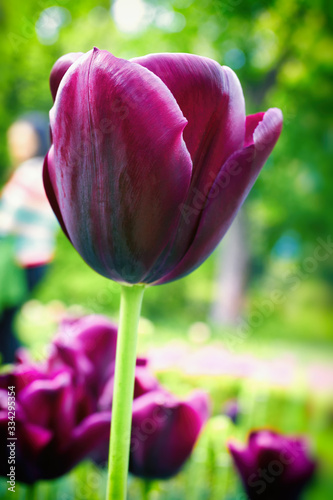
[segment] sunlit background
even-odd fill
[[[235,70],[243,86],[248,114],[276,106],[284,112],[284,129],[280,140],[228,235],[211,257],[193,274],[177,283],[147,289],[140,326],[139,352],[150,357],[152,367],[164,384],[176,393],[183,394],[193,387],[207,388],[212,395],[215,415],[221,414],[226,401],[237,397],[241,410],[239,434],[244,437],[252,427],[269,426],[285,432],[306,434],[319,461],[319,474],[303,498],[310,500],[329,499],[333,493],[333,364],[333,212],[332,208],[333,160],[332,82],[333,74],[333,4],[327,0],[208,0],[204,2],[185,0],[164,1],[116,0],[112,3],[92,0],[26,1],[11,0],[0,4],[0,177],[2,186],[11,174],[12,166],[8,151],[7,130],[17,117],[29,111],[48,112],[52,104],[48,83],[50,70],[56,59],[66,52],[87,51],[96,46],[125,59],[153,52],[188,52],[210,57]],[[42,358],[61,318],[69,314],[103,313],[117,320],[119,304],[119,286],[102,278],[87,267],[60,231],[54,259],[46,275],[15,318],[19,341],[32,349],[37,358]],[[210,472],[205,469],[204,435],[191,462],[179,476],[168,484],[156,485],[155,498],[208,498]],[[238,487],[222,437],[234,431],[221,426],[220,459],[213,473],[228,478],[213,498],[234,498]],[[189,474],[200,467],[203,491],[185,496]],[[134,481],[131,491],[132,498],[139,498]]]

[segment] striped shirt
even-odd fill
[[[0,200],[0,237],[10,235],[15,237],[15,256],[18,263],[23,267],[31,267],[45,264],[53,258],[55,243],[55,233],[58,227],[58,223],[51,209],[45,193],[42,178],[43,158],[37,157],[24,162],[19,166],[3,189]]]

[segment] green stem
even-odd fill
[[[132,416],[132,405],[134,389],[138,324],[139,320],[144,289],[144,285],[127,286],[123,285],[121,289],[120,318],[118,333],[115,374],[110,442],[107,491],[106,500],[126,500],[129,457]]]
[[[33,484],[28,486],[27,491],[27,493],[26,498],[30,500],[37,500],[38,496],[37,495],[37,484],[39,483],[33,483]]]
[[[149,480],[147,480],[143,479],[142,481],[141,479],[142,489],[142,500],[149,500],[150,493],[152,486],[152,482]]]

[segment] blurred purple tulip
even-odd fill
[[[30,484],[42,479],[49,479],[57,477],[66,473],[80,461],[88,456],[108,438],[110,418],[110,412],[96,412],[93,402],[89,396],[85,397],[82,387],[76,385],[72,372],[63,368],[60,372],[45,373],[41,371],[37,379],[34,374],[33,380],[19,390],[20,383],[15,374],[11,377],[16,389],[16,419],[15,434],[17,438],[16,445],[16,480]],[[6,375],[0,375],[0,439],[4,443],[7,439],[7,390]],[[8,472],[8,464],[5,460],[0,463],[0,475],[5,476]]]
[[[144,366],[139,360],[136,369],[133,408],[132,428],[129,471],[133,474],[148,479],[165,479],[177,474],[191,454],[202,428],[209,416],[210,405],[208,395],[202,391],[195,391],[188,400],[183,401],[178,399],[163,388],[149,371],[145,360]],[[113,387],[113,377],[106,386],[104,393],[99,401],[99,406],[102,411],[111,411]],[[105,465],[108,459],[109,443],[109,437],[95,454],[94,459],[99,465]]]
[[[249,192],[280,134],[282,126],[281,110],[273,108],[266,112],[246,117],[243,93],[238,79],[231,69],[206,58],[188,54],[154,54],[127,61],[95,48],[84,55],[70,54],[57,61],[51,73],[51,89],[56,98],[50,114],[53,144],[44,162],[44,184],[51,205],[66,235],[85,261],[101,275],[120,282],[158,284],[176,280],[196,269],[212,252],[224,235]]]
[[[176,474],[190,456],[202,428],[209,416],[209,403],[207,394],[201,391],[194,392],[187,401],[182,401],[163,390],[156,390],[148,393],[134,400],[133,407],[132,434],[130,454],[130,464],[129,469],[132,474],[148,479],[166,479]]]
[[[300,438],[289,437],[267,430],[259,430],[250,434],[247,446],[242,447],[229,442],[229,448],[235,465],[240,475],[245,490],[250,500],[297,500],[305,486],[313,476],[317,464],[310,458],[305,440]]]
[[[222,412],[225,415],[229,417],[234,424],[236,424],[239,416],[240,410],[239,404],[237,400],[236,399],[227,400],[223,407]]]
[[[1,442],[7,442],[7,391],[9,386],[14,386],[16,394],[16,477],[18,481],[33,483],[39,480],[55,478],[66,473],[80,461],[88,457],[94,458],[109,438],[110,422],[110,410],[102,411],[99,407],[98,398],[102,394],[109,377],[114,375],[111,370],[114,362],[117,333],[116,327],[105,318],[98,316],[92,316],[69,322],[64,322],[55,341],[51,346],[51,353],[46,361],[39,363],[32,363],[21,351],[20,358],[22,362],[13,366],[10,372],[0,375],[0,434]],[[5,460],[0,463],[0,475],[6,476],[9,467]]]
[[[18,361],[9,372],[0,375],[0,442],[6,442],[8,435],[7,391],[9,386],[14,386],[16,395],[16,480],[30,484],[39,480],[56,478],[66,473],[83,459],[89,458],[100,464],[107,462],[114,375],[114,363],[118,328],[103,316],[87,316],[80,319],[63,321],[51,346],[49,355],[45,361],[33,363],[25,351],[20,351]],[[180,401],[164,390],[149,370],[147,359],[138,358],[135,376],[131,462],[132,473],[146,477],[168,477],[176,473],[190,454],[200,431],[208,416],[208,396],[201,392],[196,393],[187,401]],[[0,463],[0,475],[5,476],[8,472],[8,464],[5,460]],[[163,451],[154,459],[159,449]]]

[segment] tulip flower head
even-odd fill
[[[201,391],[195,391],[187,401],[181,401],[163,389],[159,389],[148,393],[134,400],[133,406],[132,429],[129,470],[133,474],[146,479],[167,479],[177,474],[191,454],[202,428],[209,416],[209,403],[207,394]]]
[[[149,480],[156,479],[167,479],[177,474],[189,458],[210,413],[210,402],[207,394],[202,391],[195,391],[185,400],[179,399],[164,389],[154,378],[147,369],[145,374],[137,366],[132,416],[131,440],[129,466],[129,472],[136,476]],[[108,457],[108,449],[109,439],[106,439],[103,447],[99,447],[99,456],[95,461],[100,465],[106,464]],[[111,410],[110,391],[108,387],[100,401],[101,411]],[[143,388],[146,383],[145,392]]]
[[[51,205],[66,235],[84,260],[96,271],[107,278],[128,283],[162,284],[181,278],[196,269],[212,252],[223,237],[249,192],[280,134],[282,126],[282,113],[276,108],[246,117],[243,93],[237,77],[231,69],[207,58],[188,54],[154,54],[126,61],[96,48],[85,54],[70,54],[57,61],[51,73],[51,90],[55,100],[50,117],[53,144],[45,160],[44,171],[44,184]]]
[[[250,500],[298,500],[302,491],[313,475],[315,470],[315,463],[309,456],[306,443],[303,439],[290,437],[267,430],[261,430],[250,434],[247,446],[242,447],[229,442],[229,448],[233,461],[240,476],[245,490]]]

